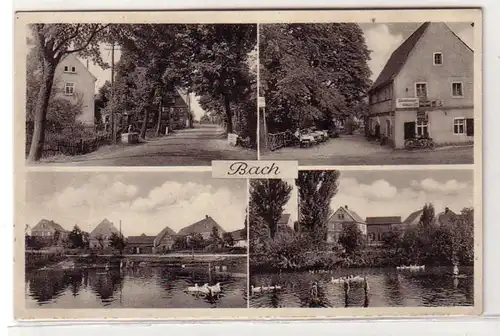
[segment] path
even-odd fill
[[[212,160],[256,160],[257,155],[256,151],[237,147],[233,147],[228,144],[223,130],[215,125],[197,125],[197,128],[180,130],[168,136],[148,141],[138,145],[102,148],[95,152],[80,156],[48,159],[44,159],[40,164],[55,165],[92,166],[210,166]]]
[[[260,160],[298,160],[300,165],[410,165],[441,164],[471,164],[474,162],[473,157],[473,146],[451,147],[444,147],[433,150],[417,150],[413,151],[401,150],[395,150],[381,146],[377,143],[373,142],[369,142],[361,135],[341,135],[341,138],[331,139],[326,142],[310,148],[306,148],[288,147],[279,149],[273,152],[261,153]]]

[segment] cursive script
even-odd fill
[[[270,165],[262,165],[264,166],[256,165],[250,165],[245,162],[235,162],[230,165],[228,175],[232,176],[235,175],[250,175],[254,176],[263,175],[279,175],[280,171],[279,167],[274,162]]]

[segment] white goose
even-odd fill
[[[217,284],[213,286],[209,286],[210,291],[213,293],[217,293],[221,292],[221,288],[220,283],[217,283]]]
[[[252,284],[251,286],[251,292],[254,293],[258,293],[262,292],[262,287],[254,287]]]

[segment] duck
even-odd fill
[[[254,287],[252,284],[251,286],[251,292],[254,293],[258,293],[262,292],[262,287]]]

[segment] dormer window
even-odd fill
[[[433,54],[433,63],[435,66],[439,66],[443,64],[443,56],[441,52],[437,52]]]

